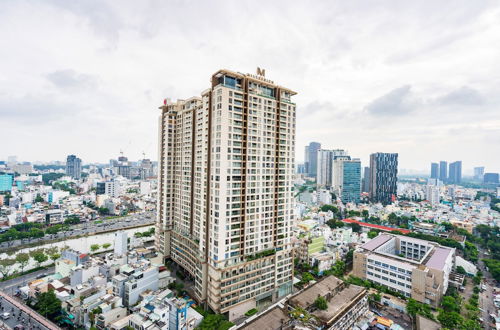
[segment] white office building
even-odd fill
[[[455,258],[455,249],[442,246],[436,243],[404,236],[395,235],[384,233],[364,244],[354,252],[353,275],[387,287],[423,303],[438,307],[442,297],[448,288],[450,274],[454,266]]]

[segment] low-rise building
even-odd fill
[[[120,274],[113,277],[113,293],[123,298],[123,302],[125,306],[133,306],[139,299],[140,294],[148,290],[154,291],[158,290],[159,280],[159,270],[157,266],[153,266],[149,261],[142,260],[136,264],[128,264],[120,267]]]
[[[300,308],[309,312],[319,323],[317,326],[328,329],[350,329],[360,317],[368,311],[368,307],[367,290],[362,287],[348,284],[333,276],[328,276],[291,297],[288,301],[288,305],[293,308]],[[315,302],[318,297],[323,297],[327,303],[327,308],[323,310],[319,309],[315,306]]]
[[[358,248],[354,253],[354,260],[353,275],[387,287],[415,300],[437,308],[448,287],[450,275],[454,266],[455,254],[455,249],[442,246],[436,243],[409,237],[383,233]]]

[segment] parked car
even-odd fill
[[[1,316],[3,320],[7,320],[10,316],[10,313],[6,312],[1,315]]]

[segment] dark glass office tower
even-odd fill
[[[398,153],[375,153],[370,155],[370,198],[372,202],[380,202],[385,205],[391,203],[396,199],[397,189]]]

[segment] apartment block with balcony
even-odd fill
[[[296,93],[276,84],[263,76],[221,70],[212,75],[210,87],[199,96],[173,102],[166,100],[161,109],[159,125],[159,184],[156,246],[166,258],[170,258],[187,271],[194,281],[196,298],[199,302],[207,303],[214,311],[227,314],[230,319],[236,318],[248,310],[291,292],[293,273],[293,254],[290,242],[293,213],[293,184],[295,144],[295,105],[290,98]]]
[[[423,303],[437,307],[449,284],[449,277],[454,267],[455,257],[455,249],[442,246],[436,243],[404,236],[383,233],[363,245],[354,252],[354,258],[353,275],[387,287]]]

